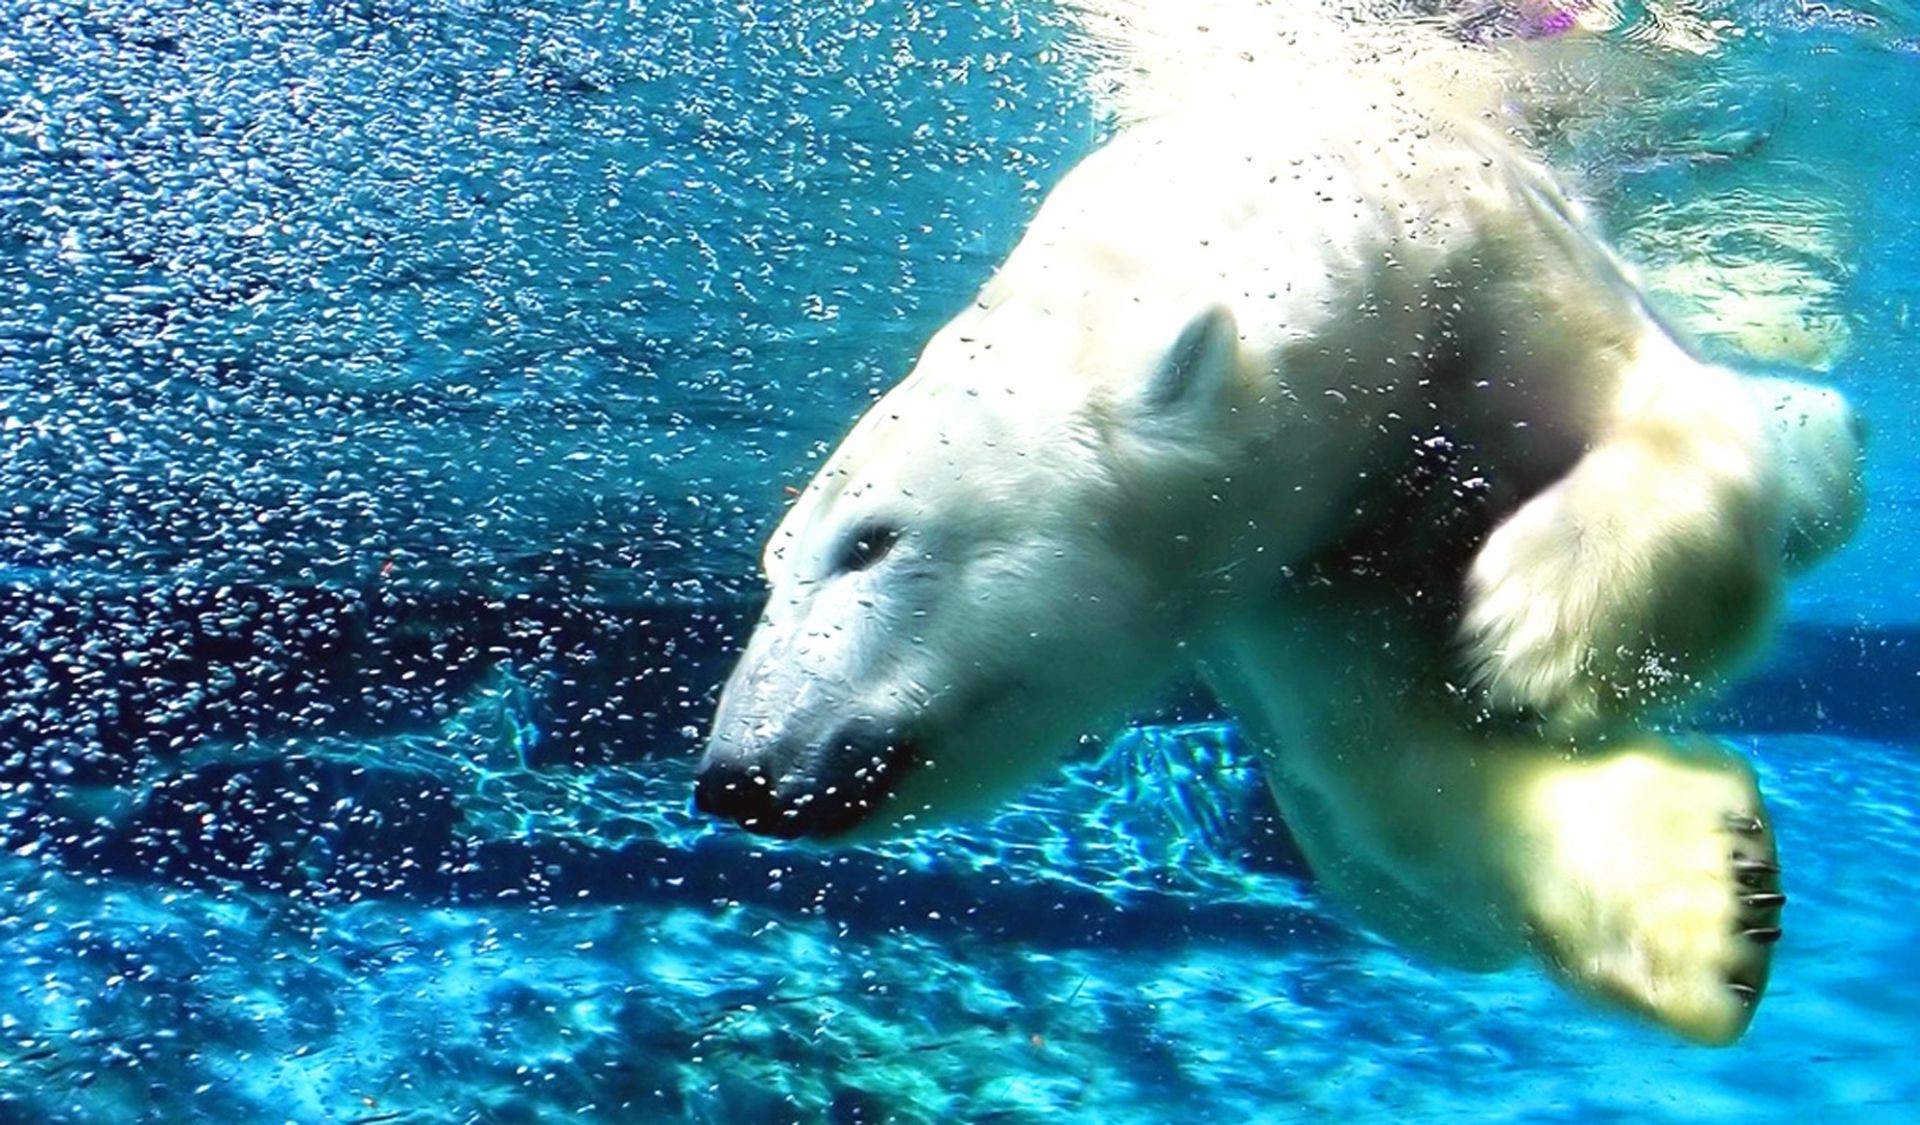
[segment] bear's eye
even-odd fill
[[[832,570],[835,574],[861,571],[875,565],[889,553],[901,537],[901,530],[890,525],[874,523],[862,525],[853,529],[842,541],[834,557]]]

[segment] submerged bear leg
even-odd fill
[[[1218,637],[1223,647],[1203,663],[1205,676],[1263,754],[1265,773],[1284,818],[1326,894],[1364,926],[1434,961],[1477,971],[1498,970],[1527,952],[1526,925],[1503,854],[1508,844],[1495,820],[1497,772],[1478,748],[1482,740],[1459,723],[1428,718],[1414,699],[1419,693],[1400,667],[1423,646],[1401,647],[1392,641],[1392,615],[1348,612],[1296,598],[1282,611],[1260,621],[1244,617]]]
[[[1265,752],[1268,776],[1284,816],[1327,892],[1369,928],[1428,957],[1468,969],[1494,969],[1531,950],[1574,992],[1642,1015],[1693,1041],[1726,1044],[1743,1032],[1764,989],[1781,902],[1772,837],[1751,770],[1736,754],[1708,743],[1682,746],[1645,734],[1580,747],[1464,722],[1464,708],[1421,674],[1423,646],[1396,643],[1396,615],[1295,603],[1282,618],[1230,631],[1207,671],[1217,690]]]

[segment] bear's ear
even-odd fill
[[[1239,347],[1237,325],[1229,309],[1214,304],[1188,323],[1147,381],[1140,400],[1148,416],[1208,412],[1221,404],[1237,365]]]

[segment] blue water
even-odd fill
[[[0,1121],[629,1121],[1706,1120],[1911,1120],[1920,1115],[1920,994],[1908,879],[1920,861],[1919,446],[1911,432],[1920,341],[1920,13],[1904,0],[1839,7],[1774,0],[1621,5],[1618,24],[1585,39],[1610,78],[1563,105],[1541,143],[1577,177],[1665,299],[1685,304],[1689,261],[1786,267],[1802,303],[1776,359],[1822,364],[1872,420],[1871,511],[1860,540],[1795,591],[1776,658],[1706,718],[1755,757],[1778,824],[1792,901],[1767,1003],[1740,1046],[1708,1052],[1574,1004],[1532,969],[1481,977],[1426,967],[1353,927],[1317,898],[1243,748],[1201,697],[1177,698],[988,824],[858,852],[767,846],[692,815],[690,754],[755,598],[754,554],[785,493],[1002,256],[1050,183],[1101,135],[1056,18],[1032,0],[712,3],[0,1],[0,1091]],[[1661,29],[1725,21],[1697,55]]]

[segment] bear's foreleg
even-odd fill
[[[1616,416],[1565,477],[1524,504],[1492,532],[1470,563],[1458,633],[1469,679],[1492,712],[1535,719],[1549,736],[1590,736],[1637,720],[1710,689],[1757,650],[1768,629],[1783,576],[1784,516],[1770,441],[1758,406],[1738,377],[1676,353],[1659,369],[1630,372]]]

